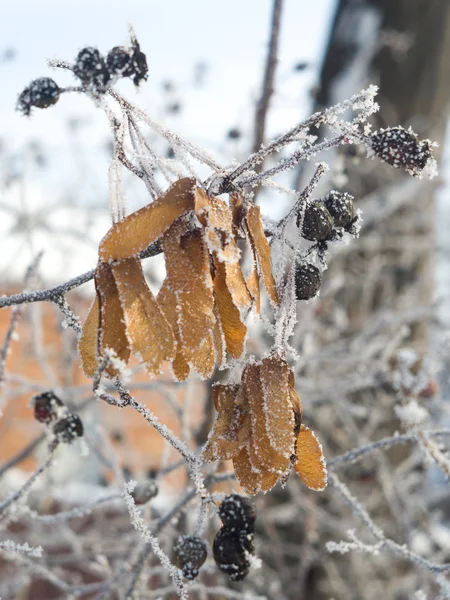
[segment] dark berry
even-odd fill
[[[140,45],[134,36],[132,40],[131,51],[131,68],[134,76],[133,81],[136,86],[138,86],[142,80],[147,80],[148,74],[148,68],[146,56],[140,49]]]
[[[136,505],[141,505],[146,503],[153,498],[158,494],[158,487],[154,481],[148,481],[144,482],[138,482],[135,488],[131,494],[134,500]]]
[[[74,441],[77,437],[81,437],[84,431],[82,423],[78,415],[69,413],[66,417],[61,419],[56,422],[53,428],[53,432],[59,442],[70,443]]]
[[[302,227],[302,236],[306,239],[312,241],[325,241],[330,239],[333,227],[332,219],[330,214],[322,203],[315,201],[306,206],[304,213]],[[299,213],[297,219],[297,224],[299,227],[301,220],[301,213]]]
[[[40,78],[31,82],[29,86],[26,87],[18,97],[17,105],[17,109],[24,114],[28,116],[30,113],[31,107],[46,108],[54,104],[59,100],[60,94],[60,89],[54,80],[50,78]]]
[[[405,131],[401,126],[384,129],[381,129],[370,136],[370,145],[377,156],[395,168],[404,168],[408,171],[414,174],[420,173],[425,167],[428,161],[432,156],[430,145],[427,140],[419,141],[417,135],[410,129]]]
[[[295,64],[294,69],[296,72],[300,72],[305,70],[309,67],[309,63],[307,62],[302,61]]]
[[[87,85],[91,85],[99,91],[102,91],[106,86],[110,78],[110,76],[103,57],[97,49],[92,47],[86,47],[79,52],[76,58],[73,70],[76,76]]]
[[[207,547],[205,542],[197,536],[191,536],[185,535],[179,537],[174,547],[175,563],[182,571],[185,578],[189,580],[194,580],[198,575],[199,570],[206,560],[207,556]]]
[[[222,502],[219,507],[219,515],[222,522],[225,527],[238,535],[241,533],[253,533],[256,516],[256,510],[254,505],[251,501],[244,497],[236,494],[232,494],[227,496]]]
[[[324,200],[324,203],[333,220],[336,227],[348,227],[354,218],[355,214],[353,201],[354,197],[348,193],[331,190]]]
[[[226,527],[222,527],[216,535],[213,544],[213,553],[214,559],[219,569],[229,577],[233,581],[242,581],[247,575],[250,568],[249,554],[254,554],[253,538],[252,534],[238,536]]]
[[[63,402],[52,392],[50,391],[41,394],[33,398],[34,412],[35,419],[40,422],[47,424],[57,419],[61,411],[60,409],[64,406]]]
[[[233,128],[229,130],[227,135],[229,139],[236,140],[241,138],[242,134],[241,130],[237,128]]]
[[[133,74],[132,69],[130,51],[126,48],[117,46],[111,49],[108,54],[106,59],[106,63],[109,73],[116,76],[127,77]]]
[[[296,265],[295,280],[296,296],[298,300],[308,300],[316,296],[322,284],[322,275],[320,270],[314,265],[310,263],[300,263]]]

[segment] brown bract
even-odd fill
[[[204,461],[211,462],[218,460],[232,460],[237,480],[243,489],[250,494],[269,490],[280,480],[285,481],[293,465],[301,480],[312,490],[322,490],[326,484],[326,469],[320,444],[310,430],[301,424],[301,405],[299,395],[295,392],[293,371],[282,358],[275,354],[257,363],[247,363],[243,371],[241,385],[219,384],[214,387],[213,394],[217,415],[215,423],[203,451]]]
[[[245,319],[253,306],[258,313],[260,304],[259,277],[260,272],[272,306],[279,301],[271,269],[270,247],[264,234],[259,208],[252,206],[246,208],[239,197],[231,198],[231,207],[225,200],[209,197],[196,183],[194,179],[184,178],[174,183],[164,195],[111,227],[99,245],[99,261],[95,277],[96,299],[84,324],[79,349],[85,374],[93,377],[103,356],[108,351],[126,364],[132,352],[145,364],[148,373],[152,378],[160,373],[164,362],[169,361],[177,380],[186,380],[191,369],[208,379],[216,366],[224,363],[227,354],[236,359],[244,355],[247,332]],[[160,242],[165,258],[167,274],[156,299],[146,283],[138,255],[156,240]],[[246,282],[240,266],[240,252],[237,241],[239,233],[249,241],[253,258],[252,274]],[[106,373],[111,376],[119,375],[119,362],[107,366]]]

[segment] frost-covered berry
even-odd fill
[[[154,481],[147,481],[145,482],[138,482],[131,495],[133,498],[136,505],[141,505],[146,503],[153,498],[158,494],[158,487]]]
[[[105,88],[110,78],[110,75],[106,67],[104,59],[97,48],[91,47],[85,47],[77,55],[73,69],[74,74],[84,83],[87,85],[91,85],[95,88],[100,91]]]
[[[138,86],[142,80],[147,80],[148,74],[148,66],[146,56],[140,49],[140,46],[137,40],[134,37],[132,41],[131,52],[131,66],[132,72],[134,76],[133,81],[136,86]]]
[[[47,108],[57,102],[60,96],[60,88],[52,78],[40,78],[31,82],[21,93],[18,98],[17,105],[17,110],[28,116],[30,113],[32,107]]]
[[[78,415],[70,413],[67,416],[57,421],[53,428],[53,433],[58,441],[64,443],[71,443],[78,437],[82,437],[84,430],[81,420]]]
[[[353,201],[354,197],[348,193],[331,190],[324,199],[324,203],[333,220],[335,226],[344,228],[350,225],[354,218],[355,214],[354,205]]]
[[[400,126],[378,130],[369,137],[369,143],[375,154],[380,158],[395,168],[403,168],[412,174],[418,175],[425,167],[432,156],[430,144],[428,140],[419,141],[417,135],[410,129],[406,130]]]
[[[175,563],[182,571],[185,578],[189,580],[194,580],[198,575],[199,570],[206,560],[207,556],[207,545],[202,539],[197,536],[184,535],[179,537],[174,547]]]
[[[316,296],[322,284],[322,275],[320,270],[314,265],[310,263],[300,263],[296,265],[295,280],[296,296],[298,300],[308,300]]]
[[[256,510],[254,505],[251,501],[244,497],[236,494],[232,494],[227,496],[222,502],[219,507],[219,516],[224,526],[231,531],[239,535],[241,533],[253,533],[256,516]]]
[[[330,214],[322,203],[315,201],[306,206],[304,213],[302,227],[302,236],[306,239],[312,241],[325,241],[330,239],[333,227],[333,222]],[[299,227],[301,220],[301,213],[299,213],[297,217],[297,224]]]
[[[109,73],[112,75],[123,77],[127,77],[133,74],[129,49],[120,46],[116,46],[109,51],[106,59],[106,63]]]
[[[249,555],[254,553],[253,538],[252,534],[241,536],[237,535],[226,527],[222,527],[216,535],[213,544],[213,553],[214,559],[219,569],[229,577],[233,581],[242,581],[247,575],[250,568],[250,564]]]
[[[59,415],[61,407],[64,406],[63,402],[51,391],[49,391],[34,397],[32,400],[34,408],[34,416],[37,421],[47,424],[57,419]]]

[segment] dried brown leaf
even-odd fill
[[[235,304],[227,284],[225,264],[215,260],[214,287],[215,298],[220,319],[221,328],[224,335],[226,347],[227,351],[235,358],[239,358],[244,351],[245,339],[247,332],[246,326],[242,320],[240,312],[238,308]]]
[[[117,286],[125,318],[127,335],[133,352],[143,361],[150,376],[160,374],[162,363],[166,360],[173,360],[175,353],[175,343],[173,331],[158,303],[147,285],[139,259],[131,258],[111,265]]]
[[[98,367],[98,359],[97,355],[98,339],[99,313],[99,305],[97,296],[96,296],[91,306],[87,317],[83,325],[82,334],[80,338],[78,347],[82,366],[84,373],[89,377],[93,377]]]
[[[272,304],[278,305],[279,301],[275,281],[273,277],[271,263],[271,249],[264,232],[263,224],[261,218],[260,208],[254,204],[248,207],[246,215],[246,222],[248,231],[257,256],[259,265],[266,290]]]
[[[127,363],[130,356],[130,347],[126,332],[123,309],[114,277],[111,266],[105,263],[99,263],[96,271],[95,278],[96,292],[99,306],[98,341],[98,355],[102,357],[107,349],[113,350],[118,358]],[[118,375],[118,371],[112,365],[108,365],[106,369],[107,373],[112,376]]]
[[[255,469],[252,465],[247,447],[244,447],[237,456],[233,458],[233,464],[237,481],[245,492],[251,495],[257,494],[261,489],[262,480],[263,476],[259,470]]]
[[[245,408],[240,402],[238,396],[239,386],[233,385],[216,384],[213,388],[213,399],[217,412],[216,420],[207,442],[203,451],[203,457],[206,462],[212,462],[219,459],[228,460],[237,455],[242,447],[243,443],[240,434],[242,426],[247,414]]]
[[[267,418],[263,392],[260,375],[262,367],[256,364],[247,364],[242,375],[242,385],[248,404],[251,422],[251,439],[249,443],[248,450],[251,463],[256,469],[277,473],[279,477],[288,470],[290,466],[290,457],[294,449],[292,444],[292,452],[285,456],[278,453],[274,448],[275,440],[271,440],[271,435],[268,430]]]
[[[301,427],[297,442],[297,453],[298,457],[297,461],[294,465],[295,470],[307,487],[316,491],[321,491],[326,487],[327,481],[327,472],[321,445],[313,432],[308,428],[301,424]]]
[[[287,363],[277,355],[263,359],[260,369],[260,376],[263,395],[263,403],[262,410],[264,415],[267,434],[271,446],[276,452],[289,459],[294,454],[296,438],[294,431],[295,424],[293,408],[291,402],[289,386],[289,376],[291,369]]]
[[[113,225],[100,243],[99,254],[101,262],[110,262],[114,260],[120,260],[136,256],[165,233],[177,218],[196,208],[196,204],[200,205],[203,200],[203,193],[196,188],[194,179],[184,178],[175,182],[165,194],[150,204],[131,214],[121,221]]]

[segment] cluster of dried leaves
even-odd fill
[[[216,366],[224,366],[229,358],[238,360],[244,355],[247,332],[246,318],[251,310],[260,311],[260,279],[264,284],[271,306],[277,307],[279,299],[272,271],[270,245],[265,235],[259,207],[252,203],[245,203],[240,196],[231,194],[229,202],[209,195],[190,178],[177,180],[162,197],[113,225],[101,242],[95,279],[96,297],[84,325],[79,348],[85,374],[94,378],[103,356],[111,353],[126,364],[132,353],[142,360],[151,378],[159,374],[165,361],[169,361],[176,379],[185,381],[191,369],[204,378],[210,378]],[[241,385],[221,385],[214,388],[214,396],[218,416],[204,453],[205,461],[233,459],[236,476],[244,490],[251,494],[271,489],[280,479],[285,479],[293,465],[305,483],[313,489],[322,489],[326,483],[326,474],[320,445],[314,436],[301,422],[301,403],[296,391],[293,372],[281,356],[274,354],[259,364],[249,361],[244,367]],[[138,255],[157,240],[164,251],[167,275],[156,298],[147,285]],[[246,241],[252,257],[252,270],[246,279],[241,268],[238,239]],[[113,360],[105,369],[111,378],[120,374],[118,363]]]

